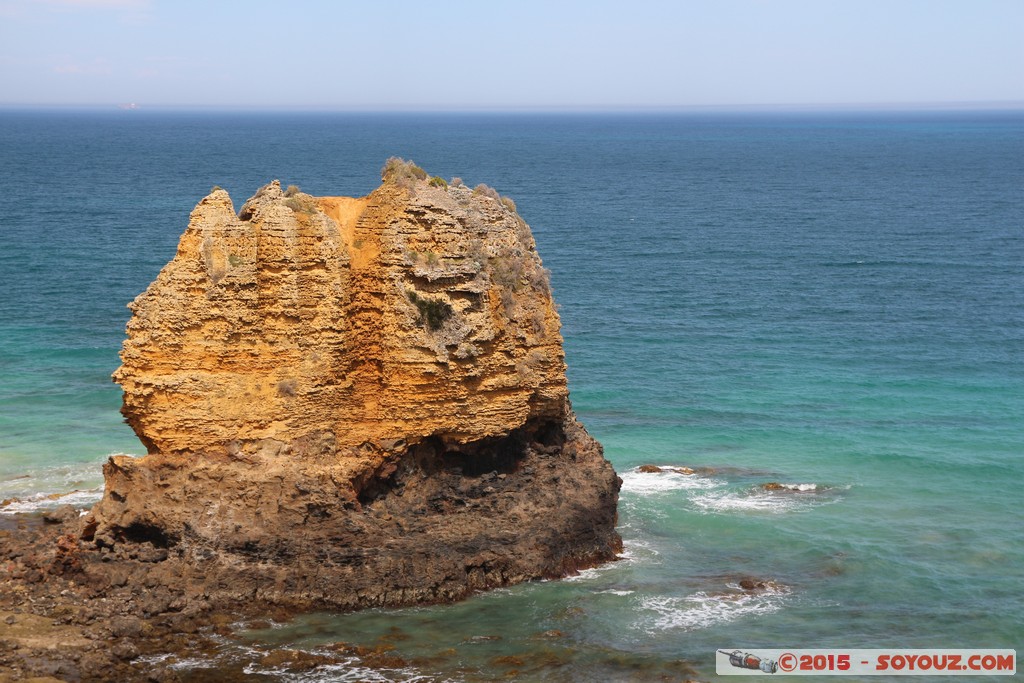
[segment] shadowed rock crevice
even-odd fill
[[[137,523],[134,523],[121,530],[118,540],[125,543],[136,544],[149,543],[153,546],[159,548],[167,548],[175,544],[178,540],[169,536],[160,528],[156,526]]]

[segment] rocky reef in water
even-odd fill
[[[104,467],[104,498],[81,520],[81,548],[109,556],[149,555],[155,581],[219,605],[245,601],[301,608],[352,609],[458,600],[475,591],[545,577],[557,577],[613,559],[622,544],[614,528],[619,480],[598,444],[576,420],[569,402],[559,318],[533,236],[511,202],[482,185],[474,189],[430,178],[412,163],[393,159],[385,166],[382,186],[364,198],[314,197],[274,181],[262,188],[236,212],[228,193],[217,188],[196,206],[174,258],[135,302],[115,380],[124,388],[123,415],[149,451],[145,457],[114,456]]]

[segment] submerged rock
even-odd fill
[[[651,464],[646,464],[638,467],[637,471],[641,473],[671,473],[687,475],[691,475],[695,474],[695,470],[691,468],[683,466],[659,466]]]
[[[761,490],[773,492],[776,491],[780,492],[799,493],[815,493],[821,490],[816,484],[786,484],[775,482],[767,482],[758,486]]]
[[[738,586],[745,591],[778,591],[782,589],[781,585],[774,581],[769,579],[762,579],[754,577],[744,577],[738,581]]]
[[[291,606],[349,608],[456,600],[476,590],[538,578],[560,576],[612,559],[622,544],[614,529],[619,480],[597,443],[578,422],[569,403],[559,319],[531,232],[512,204],[492,193],[430,181],[412,164],[391,161],[382,186],[365,198],[313,197],[274,182],[260,189],[236,214],[228,193],[217,188],[196,207],[173,260],[134,302],[116,380],[124,389],[123,415],[149,451],[143,459],[116,455],[104,466],[105,496],[82,522],[85,544],[134,557],[125,547],[146,546],[146,556],[175,566],[163,579],[219,602],[246,599]]]
[[[42,515],[44,522],[56,524],[70,521],[78,517],[79,513],[71,504],[63,504],[52,510],[45,510]]]

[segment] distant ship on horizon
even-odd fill
[[[128,111],[131,110],[139,110],[139,105],[133,102],[134,103],[127,103],[119,104],[118,107],[119,109]]]

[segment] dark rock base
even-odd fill
[[[507,437],[454,449],[435,438],[395,454],[360,490],[356,499],[331,508],[322,504],[324,491],[305,491],[303,506],[274,517],[251,513],[235,534],[214,536],[172,514],[163,528],[152,518],[102,526],[89,517],[46,524],[41,521],[0,532],[0,646],[0,682],[8,671],[24,676],[50,675],[70,680],[146,679],[133,663],[139,655],[183,648],[198,629],[239,617],[284,615],[313,610],[348,610],[457,601],[481,590],[543,578],[561,577],[613,559],[622,547],[615,526],[619,479],[593,439],[573,420],[561,425],[524,428]],[[162,472],[161,485],[196,472]],[[262,520],[277,520],[274,528],[251,528]],[[242,499],[226,494],[222,506]]]

